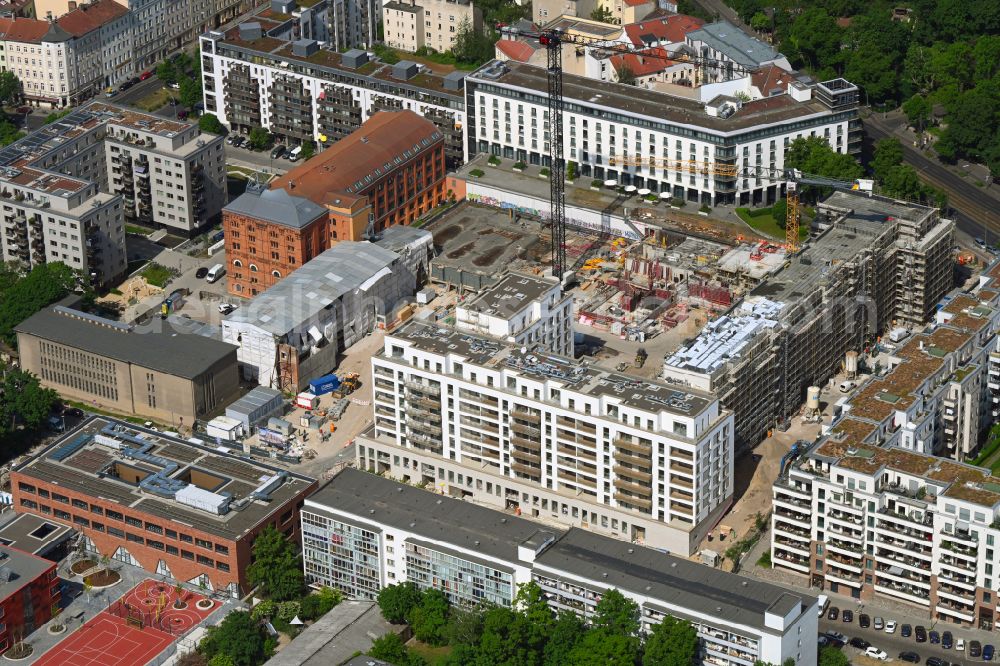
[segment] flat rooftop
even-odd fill
[[[579,103],[601,109],[611,109],[649,118],[659,122],[673,123],[722,135],[741,132],[754,127],[814,116],[831,115],[831,110],[817,100],[799,102],[786,95],[765,98],[746,103],[734,114],[727,118],[708,116],[702,103],[661,92],[568,74],[563,75],[563,91],[567,102]],[[496,77],[487,76],[484,72],[496,66],[496,61],[487,65],[468,77],[469,81],[490,85],[508,86],[529,91],[543,98],[548,96],[547,74],[544,68],[512,61],[504,63],[508,71]]]
[[[451,328],[412,320],[387,336],[410,343],[416,348],[445,356],[452,355],[462,357],[469,363],[496,370],[503,368],[533,379],[561,384],[567,389],[596,397],[612,399],[623,405],[654,413],[666,412],[691,418],[701,413],[717,400],[711,394],[689,388],[634,377],[583,364],[567,358],[534,350],[523,351],[519,346],[506,344],[491,338],[474,335]],[[387,358],[383,352],[379,358]]]
[[[34,514],[24,513],[18,515],[11,521],[0,527],[0,544],[14,547],[22,551],[41,556],[60,543],[69,539],[76,533],[73,528]]]
[[[563,537],[535,558],[536,567],[562,572],[597,583],[604,587],[628,591],[641,596],[657,600],[715,618],[732,625],[750,626],[768,633],[779,633],[766,627],[765,614],[769,611],[783,616],[800,603],[800,611],[805,612],[817,601],[814,596],[792,592],[785,588],[755,579],[733,574],[659,551],[601,535],[579,528],[570,528]]]
[[[510,273],[501,278],[497,283],[483,291],[477,296],[461,305],[464,309],[496,317],[509,317],[521,311],[532,302],[539,299],[554,287],[558,286],[558,282],[553,279],[548,279],[520,273]]]
[[[561,532],[535,522],[472,503],[426,491],[406,484],[352,468],[345,468],[307,499],[310,504],[333,509],[353,516],[363,523],[370,521],[391,526],[410,532],[433,542],[440,541],[491,557],[513,562],[518,561],[518,546],[526,545],[537,551],[546,543],[561,536]]]
[[[742,352],[755,338],[760,332],[777,327],[783,305],[760,297],[746,299],[734,312],[709,321],[696,339],[665,359],[665,365],[678,369],[708,374],[713,372],[731,360],[740,357]]]
[[[166,523],[177,522],[225,539],[236,540],[280,511],[286,510],[288,502],[315,482],[311,478],[287,472],[278,468],[106,417],[91,417],[77,428],[60,438],[14,470],[22,475],[57,484],[67,489],[161,517]],[[222,515],[144,490],[137,480],[160,474],[180,486],[192,485],[209,494],[231,494],[231,509]],[[149,447],[143,457],[131,455],[127,459],[121,450],[100,441],[118,441],[118,446],[135,450],[141,442]],[[275,484],[264,499],[259,492],[270,480]]]
[[[59,305],[48,307],[31,316],[15,328],[16,332],[86,351],[104,357],[141,366],[171,375],[189,379],[200,376],[219,362],[236,353],[236,346],[207,337],[175,330],[169,321],[155,319],[145,326],[138,327],[88,314],[68,306],[73,302],[71,297]]]
[[[8,546],[0,545],[0,601],[7,599],[50,569],[55,567],[55,563],[24,551]],[[8,622],[13,622],[15,618],[11,618]]]

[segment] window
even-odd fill
[[[38,509],[38,504],[34,501],[30,500],[26,498],[22,498],[20,503],[23,506],[30,509]]]
[[[104,515],[104,511],[103,508],[97,505],[91,503],[90,507],[90,511],[95,514],[98,515]]]
[[[100,532],[104,532],[105,530],[105,526],[101,523],[96,522],[92,522],[91,526],[95,531]]]
[[[19,489],[24,492],[32,494],[36,494],[36,490],[35,486],[31,485],[21,482],[19,485]]]
[[[167,528],[165,532],[166,532],[166,536],[169,538],[176,539],[177,537],[177,532],[171,529]]]
[[[106,516],[111,519],[122,521],[124,520],[123,514],[113,510],[109,509],[106,512]]]
[[[157,534],[163,534],[163,527],[147,522],[145,524],[145,529],[150,532]]]
[[[81,516],[73,515],[73,522],[84,527],[90,527],[90,521],[86,518]]]
[[[65,496],[56,493],[52,493],[52,500],[65,504],[69,504],[69,498]]]
[[[273,270],[272,272],[272,276],[276,278],[281,278],[281,274],[280,271],[276,270]]]
[[[190,560],[194,560],[194,555],[193,553],[186,550],[181,550],[181,557],[184,559]]]
[[[72,518],[69,513],[65,511],[58,509],[54,509],[54,516],[57,518],[68,521]]]
[[[166,552],[171,555],[175,555],[175,556],[179,554],[179,551],[177,547],[167,544],[166,547]]]
[[[249,270],[252,272],[258,272],[258,269],[256,265],[254,264],[250,264],[249,266]]]
[[[238,259],[234,259],[233,264],[237,267],[241,267],[243,266],[242,261]]]
[[[216,552],[224,555],[229,555],[229,548],[220,544],[215,544],[215,550]]]
[[[164,549],[164,543],[162,542],[149,539],[146,539],[146,545],[152,548],[163,551]]]
[[[125,536],[125,532],[123,530],[113,527],[109,526],[107,529],[107,533],[110,535],[115,536],[120,538]]]
[[[133,517],[125,516],[124,522],[128,525],[141,528],[143,527],[143,521]]]
[[[197,557],[197,563],[205,566],[214,567],[215,562],[211,559],[199,554]]]
[[[78,508],[82,509],[87,510],[89,507],[88,503],[78,499],[73,498],[72,502],[72,506]]]
[[[130,533],[126,533],[126,541],[142,544],[144,543],[144,538],[138,535]]]
[[[189,535],[182,533],[178,536],[182,542],[191,543],[193,542],[193,538]]]
[[[225,572],[229,572],[230,568],[228,564],[221,562],[216,562],[216,568],[221,571]]]

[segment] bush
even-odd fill
[[[387,64],[391,65],[400,62],[401,58],[394,50],[383,44],[377,44],[373,46],[373,51],[378,58]]]
[[[704,204],[699,208],[699,212],[706,213],[710,213],[711,209],[708,205]]]
[[[682,208],[686,206],[686,202],[683,198],[675,197],[671,199],[671,205],[678,208]]]
[[[274,617],[278,609],[278,606],[276,602],[269,600],[264,600],[254,607],[251,611],[251,617],[256,620],[267,619]]]
[[[567,164],[566,173],[566,180],[573,181],[577,178],[579,169],[578,164],[574,161],[572,161]]]
[[[338,590],[331,588],[324,587],[319,592],[308,595],[301,600],[300,604],[299,617],[304,620],[314,620],[324,615],[341,602],[343,598],[342,593]]]
[[[540,175],[544,177],[548,177],[550,175],[550,171],[548,168],[544,167],[540,169]]]
[[[399,624],[407,621],[414,607],[420,604],[423,595],[417,586],[411,582],[387,586],[380,591],[377,598],[377,602],[384,618],[391,623]]]
[[[300,606],[300,601],[283,601],[278,604],[276,616],[279,621],[290,622],[299,614]]]
[[[527,165],[523,162],[521,161],[517,161],[513,166],[514,169],[518,169],[522,170],[526,168]]]
[[[500,158],[495,155],[491,155],[487,160],[488,164],[495,166],[498,166],[501,162]]]
[[[474,169],[469,172],[470,177],[477,178],[481,177],[486,174],[483,170],[479,169]]]
[[[601,187],[603,183],[602,182],[601,180],[595,179],[591,181],[591,186],[594,187]]]

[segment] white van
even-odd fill
[[[287,158],[289,161],[294,162],[298,160],[301,154],[302,150],[302,146],[297,146],[288,153]]]
[[[823,618],[829,605],[829,597],[823,593],[818,596],[818,617]]]
[[[854,389],[856,385],[856,383],[852,381],[845,381],[840,383],[839,387],[840,393],[847,393]]]
[[[220,278],[226,273],[225,267],[221,264],[216,264],[210,268],[205,278],[207,282],[212,283],[216,282]]]

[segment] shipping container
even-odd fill
[[[295,399],[295,406],[303,409],[312,410],[316,409],[319,403],[319,399],[317,395],[309,392],[298,393]]]
[[[330,374],[314,379],[309,382],[309,392],[317,396],[325,395],[339,388],[341,381],[335,374]]]

